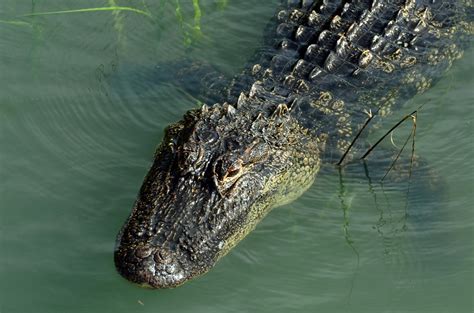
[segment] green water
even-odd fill
[[[406,183],[383,189],[356,170],[339,175],[335,168],[326,168],[309,191],[294,203],[275,210],[240,244],[208,274],[177,289],[157,291],[138,288],[120,277],[114,270],[113,253],[116,235],[129,212],[165,126],[179,119],[186,110],[196,106],[197,100],[178,86],[165,81],[146,80],[154,67],[187,55],[216,64],[226,73],[236,73],[259,45],[263,28],[274,12],[276,0],[257,4],[247,1],[200,1],[202,36],[193,30],[194,13],[191,1],[180,1],[184,26],[175,18],[175,2],[115,1],[119,5],[127,5],[152,12],[152,19],[135,12],[108,12],[42,16],[20,19],[28,23],[12,23],[16,16],[29,13],[107,6],[112,1],[27,1],[1,0],[0,7],[0,197],[0,313],[57,312],[287,312],[418,312],[443,313],[472,312],[474,288],[474,215],[473,156],[474,51],[470,50],[445,78],[427,93],[412,100],[412,106],[427,103],[418,118],[417,151],[438,172],[441,186],[436,193],[419,193],[411,196],[408,208],[411,217],[405,219]],[[398,120],[407,110],[393,117]]]

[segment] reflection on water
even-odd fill
[[[439,84],[427,93],[411,101],[409,108],[427,103],[418,117],[417,153],[426,164],[417,169],[411,181],[401,177],[379,183],[385,169],[374,161],[352,164],[341,171],[331,166],[325,167],[312,188],[294,203],[273,211],[254,232],[226,257],[207,275],[175,290],[155,291],[143,290],[125,281],[115,272],[112,257],[116,234],[129,212],[165,126],[179,119],[185,111],[197,105],[197,99],[165,76],[156,75],[155,67],[186,55],[215,64],[226,73],[236,73],[258,46],[262,29],[272,15],[276,2],[230,1],[223,10],[213,0],[201,1],[203,39],[192,49],[183,45],[183,35],[172,5],[147,4],[152,12],[162,12],[159,21],[151,22],[132,12],[121,13],[122,31],[117,34],[117,20],[110,12],[39,17],[29,20],[32,26],[0,23],[0,130],[1,146],[0,173],[2,182],[0,204],[0,312],[247,312],[469,312],[472,308],[473,278],[473,165],[470,159],[473,151],[472,128],[474,95],[471,88],[473,81],[472,49]],[[32,11],[31,2],[3,1],[0,5],[0,21]],[[63,9],[57,1],[34,5],[35,12]],[[182,16],[193,19],[194,8],[181,2]],[[74,1],[75,9],[95,6],[89,0]],[[387,122],[388,126],[408,112],[408,108]],[[395,140],[398,144],[404,134],[401,130]]]

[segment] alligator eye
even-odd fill
[[[228,195],[232,188],[237,182],[243,174],[243,163],[241,159],[238,159],[233,162],[228,162],[229,160],[227,158],[227,162],[223,160],[218,160],[215,164],[213,170],[213,178],[215,185],[222,197]]]
[[[240,171],[240,167],[236,168],[234,167],[230,167],[232,168],[229,168],[226,174],[226,177],[231,178],[237,175]]]
[[[239,172],[240,173],[242,166],[243,163],[241,159],[237,159],[232,165],[228,167],[225,176],[225,178],[232,178],[238,176]]]
[[[217,161],[214,167],[214,174],[218,181],[224,181],[228,179],[234,178],[239,175],[242,166],[242,162],[240,159],[227,166],[226,167],[225,162],[221,160]]]

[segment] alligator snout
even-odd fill
[[[154,247],[146,246],[126,247],[119,247],[115,254],[115,264],[120,274],[125,278],[144,287],[159,288],[170,288],[175,287],[185,282],[192,274],[185,271],[182,263],[173,252],[164,248]]]

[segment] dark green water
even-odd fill
[[[109,12],[39,16],[21,20],[29,24],[10,23],[16,16],[27,13],[107,6],[111,1],[25,1],[1,0],[0,7],[0,313],[61,312],[384,312],[472,312],[474,288],[474,211],[473,156],[474,51],[470,50],[445,78],[427,93],[414,99],[406,110],[393,117],[391,124],[420,103],[427,103],[418,117],[417,152],[439,173],[440,187],[436,193],[413,193],[408,205],[409,218],[404,218],[407,185],[403,183],[391,185],[383,190],[377,182],[370,184],[363,174],[348,171],[340,177],[334,168],[326,168],[309,191],[294,203],[274,210],[259,227],[208,274],[177,289],[157,291],[141,289],[122,279],[114,270],[113,253],[116,235],[129,212],[165,126],[179,119],[186,110],[196,106],[197,100],[179,87],[152,75],[154,66],[178,59],[189,53],[195,58],[210,61],[228,73],[236,73],[258,46],[264,26],[273,14],[276,2],[231,1],[223,10],[212,0],[202,1],[201,39],[185,35],[176,18],[174,2],[161,6],[158,1],[147,3],[154,19],[130,11],[115,15]],[[192,1],[180,1],[185,22],[193,24]],[[115,2],[144,9],[144,1]],[[193,49],[185,48],[186,38],[200,43]],[[429,178],[421,176],[416,179],[422,182]]]

